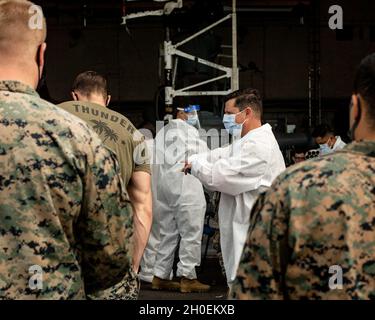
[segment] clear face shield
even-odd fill
[[[182,109],[178,108],[179,110],[183,110],[187,115],[187,119],[186,122],[190,125],[194,127],[199,130],[200,129],[201,129],[198,112],[199,113],[200,110],[200,106],[198,105],[190,105]]]

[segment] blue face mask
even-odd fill
[[[241,133],[243,124],[237,124],[235,120],[237,114],[224,114],[223,121],[223,123],[227,132],[233,136]]]
[[[196,127],[198,123],[198,117],[196,116],[188,116],[188,119],[185,121],[190,125]]]
[[[333,151],[329,146],[327,143],[325,144],[321,144],[320,147],[320,155],[323,156],[328,154],[333,153]]]

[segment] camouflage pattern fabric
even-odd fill
[[[259,198],[251,214],[251,224],[235,282],[232,288],[231,297],[237,299],[375,299],[375,142],[355,142],[342,150],[319,159],[307,161],[292,167],[280,176],[269,190]],[[334,270],[341,269],[341,275]],[[338,286],[342,277],[342,287]]]
[[[224,262],[221,249],[220,240],[220,230],[221,229],[217,228],[212,238],[212,241],[213,247],[216,251],[217,252],[217,256],[221,270],[222,273],[225,279],[226,279],[226,274],[224,264]],[[215,214],[214,218],[213,218],[217,225],[219,225],[219,221],[218,210],[215,210]]]
[[[133,218],[128,196],[120,176],[119,166],[115,155],[103,145],[98,136],[82,121],[68,113],[42,100],[32,88],[15,81],[0,81],[0,299],[85,299],[87,294],[106,289],[119,282],[131,270]],[[41,269],[41,286],[33,286],[35,266]]]
[[[217,252],[217,256],[219,263],[222,275],[226,280],[226,275],[222,253],[220,243],[220,231],[218,230],[216,230],[214,235],[213,238],[213,247]]]
[[[137,275],[131,270],[126,275],[122,281],[108,289],[97,292],[89,295],[87,299],[94,300],[137,300],[139,295],[140,289],[140,282]]]

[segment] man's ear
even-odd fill
[[[77,95],[73,90],[71,93],[72,98],[74,101],[78,101],[79,100]]]
[[[357,119],[359,112],[358,103],[359,103],[358,99],[359,99],[357,95],[353,94],[352,97],[352,106],[350,111],[350,115],[351,125],[354,123],[355,119]]]
[[[111,101],[111,95],[108,95],[107,98],[106,102],[106,106],[108,107]]]
[[[245,115],[246,117],[251,116],[251,118],[254,114],[253,110],[249,107],[248,106],[245,110]]]
[[[39,78],[43,77],[42,76],[43,70],[45,63],[45,54],[47,46],[46,42],[45,44],[44,42],[41,46],[40,44],[37,54],[37,61],[39,68]]]

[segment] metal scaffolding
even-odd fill
[[[232,13],[182,41],[174,45],[169,36],[169,30],[167,27],[166,38],[164,42],[164,62],[165,84],[165,111],[168,117],[171,117],[173,102],[175,97],[184,96],[223,96],[239,89],[239,73],[237,51],[237,0],[232,0]],[[227,67],[195,56],[178,49],[185,44],[216,27],[217,26],[230,19],[232,20],[232,45],[230,46],[232,50],[232,67]],[[212,68],[218,70],[223,73],[222,75],[178,89],[175,88],[178,65],[178,58],[186,59]],[[170,15],[174,9],[183,8],[183,0],[179,0],[166,3],[164,9],[159,10],[134,13],[126,15],[124,10],[123,20],[122,24],[126,25],[128,20],[133,19],[151,16],[157,16]],[[221,91],[191,91],[191,90],[223,79],[231,79],[231,85],[230,89]]]
[[[232,9],[232,13],[226,16],[218,21],[203,29],[184,40],[174,45],[168,38],[164,43],[164,56],[166,81],[165,92],[165,102],[167,117],[169,117],[172,112],[172,107],[174,98],[180,96],[223,96],[239,89],[239,74],[237,52],[237,19],[236,0],[233,0]],[[232,66],[231,68],[211,62],[182,51],[178,49],[178,48],[192,40],[207,32],[226,21],[232,19]],[[177,67],[178,59],[172,59],[175,57],[181,57],[218,70],[224,73],[219,76],[179,89],[175,89],[175,80],[177,72]],[[192,89],[224,79],[228,79],[231,78],[231,89],[220,91],[189,91]]]

